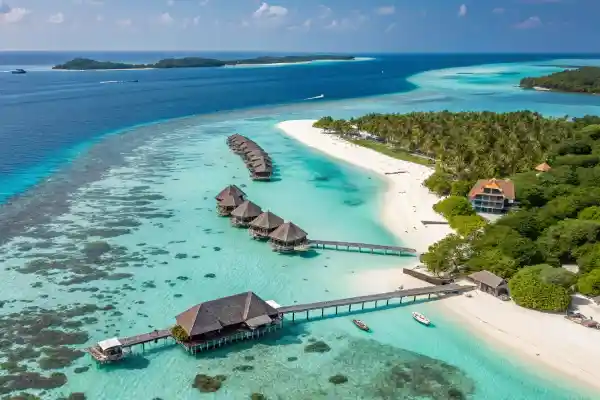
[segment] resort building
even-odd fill
[[[240,205],[231,212],[231,221],[233,226],[242,227],[248,227],[251,221],[257,218],[262,213],[262,209],[254,203],[248,200],[246,200]]]
[[[515,190],[514,183],[509,180],[488,179],[490,180],[479,180],[473,187],[469,193],[468,197],[474,209],[479,212],[490,213],[503,213],[507,211],[514,205],[515,199]]]
[[[286,222],[273,231],[269,236],[270,243],[274,251],[283,252],[303,251],[308,249],[308,242],[307,233],[299,227],[291,222]]]
[[[469,275],[468,279],[472,281],[477,285],[478,289],[482,291],[493,295],[497,297],[502,296],[508,296],[509,293],[507,281],[504,279],[488,271],[484,270]]]
[[[284,220],[278,216],[268,211],[261,213],[256,219],[250,222],[250,227],[249,231],[252,238],[261,240],[264,239],[268,239],[270,234],[276,229],[280,226],[284,224]]]
[[[280,328],[282,323],[282,316],[274,307],[252,292],[246,292],[199,304],[176,316],[177,324],[187,333],[188,339],[180,342],[184,347],[193,353],[204,348],[210,348],[237,340],[257,337],[267,332]]]
[[[242,204],[245,201],[243,197],[230,194],[224,197],[218,201],[217,205],[217,209],[218,215],[223,216],[230,216],[232,211]]]

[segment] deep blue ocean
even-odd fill
[[[600,55],[522,54],[359,54],[365,61],[325,62],[283,66],[128,71],[53,71],[50,66],[77,57],[130,62],[151,62],[166,57],[197,55],[226,59],[265,55],[252,53],[170,53],[0,52],[0,369],[0,394],[34,393],[44,399],[66,398],[73,392],[84,392],[88,400],[174,399],[248,399],[252,393],[262,393],[269,399],[311,400],[370,399],[578,400],[599,398],[567,378],[528,362],[479,338],[432,301],[358,314],[373,330],[367,335],[353,327],[349,314],[287,326],[279,335],[193,357],[175,345],[149,344],[122,363],[100,368],[79,350],[106,338],[129,336],[172,326],[175,315],[200,302],[251,290],[282,305],[318,301],[396,290],[402,283],[401,268],[417,265],[417,257],[393,257],[320,250],[305,256],[280,256],[215,214],[214,196],[227,184],[238,184],[256,204],[300,225],[313,238],[401,245],[403,238],[394,237],[380,220],[385,180],[302,145],[275,128],[280,121],[318,118],[324,115],[347,118],[373,112],[405,112],[442,109],[508,111],[530,108],[549,116],[600,114],[599,97],[520,90],[517,85],[522,76],[547,74],[571,65],[600,64]],[[251,182],[242,161],[228,150],[224,139],[234,132],[252,137],[272,155],[278,179],[270,183]],[[199,373],[228,376],[216,394],[200,394],[191,384]],[[331,350],[322,354],[305,352],[305,346],[317,340],[326,342]],[[435,321],[430,329],[417,324],[410,316],[417,309]],[[327,378],[340,373],[350,378],[345,385],[333,385]],[[23,76],[9,73],[15,67],[29,71]],[[407,235],[424,227],[406,227]]]

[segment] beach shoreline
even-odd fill
[[[562,315],[548,314],[522,308],[511,302],[504,302],[490,295],[476,291],[471,298],[457,295],[434,304],[451,319],[458,321],[464,329],[478,336],[482,341],[492,344],[499,354],[507,352],[526,364],[543,366],[545,374],[540,371],[532,372],[550,381],[552,377],[567,379],[569,383],[582,385],[591,392],[600,390],[600,372],[597,367],[600,356],[600,332],[577,325],[565,319]],[[293,120],[279,123],[277,127],[288,136],[312,148],[361,168],[377,173],[387,182],[387,189],[382,197],[381,218],[386,228],[406,246],[414,248],[420,253],[425,252],[429,246],[453,232],[448,225],[425,225],[420,221],[444,221],[442,217],[433,211],[432,206],[440,199],[421,184],[434,171],[429,167],[392,158],[372,150],[346,141],[335,135],[323,134],[321,129],[312,127],[314,120]],[[396,286],[400,283],[406,287],[425,286],[425,282],[418,281],[396,270],[389,270],[390,276],[385,278]],[[586,304],[581,312],[600,320],[600,308]],[[420,264],[417,258],[413,266]],[[385,173],[396,172],[390,176]]]

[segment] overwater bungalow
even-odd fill
[[[123,347],[119,339],[115,337],[98,342],[95,346],[88,348],[87,350],[92,357],[97,361],[101,363],[106,363],[121,360],[127,353],[123,351]]]
[[[254,203],[248,200],[246,200],[240,205],[231,212],[231,222],[233,226],[242,227],[248,227],[250,223],[262,213],[262,209]]]
[[[271,160],[271,159],[268,154],[263,151],[257,150],[253,150],[248,152],[243,155],[243,159],[247,161],[247,160],[251,160],[259,158]]]
[[[266,164],[261,162],[249,166],[250,174],[252,180],[259,181],[267,181],[271,180],[272,174],[272,166]]]
[[[306,251],[309,247],[308,242],[307,233],[299,227],[291,222],[286,222],[269,234],[269,240],[272,248],[275,251],[284,253],[298,251]]]
[[[233,195],[228,195],[218,201],[217,205],[217,209],[218,215],[223,216],[230,216],[232,211],[242,204],[245,201],[242,197]]]
[[[185,333],[184,337],[175,338],[190,352],[194,353],[238,340],[258,337],[265,333],[279,329],[282,325],[282,315],[271,305],[252,292],[246,292],[202,303],[195,306],[180,314],[176,318],[177,324]]]
[[[249,232],[253,239],[262,240],[269,239],[269,235],[276,229],[280,226],[284,224],[284,220],[278,216],[274,214],[269,211],[265,211],[256,218],[249,224]]]
[[[246,194],[238,187],[235,185],[229,185],[218,194],[215,198],[218,201],[223,200],[225,197],[230,196],[235,196],[243,198],[245,198]]]

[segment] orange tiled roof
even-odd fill
[[[494,178],[492,179],[485,179],[477,181],[477,182],[469,192],[469,198],[473,198],[479,194],[484,194],[484,188],[496,189],[500,190],[505,197],[511,200],[515,200],[515,192],[514,183],[509,180],[499,180]]]
[[[552,168],[545,162],[535,167],[535,170],[542,172],[547,172]]]

